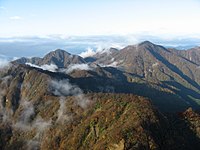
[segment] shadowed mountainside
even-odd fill
[[[185,112],[178,115],[164,115],[154,108],[150,101],[142,97],[129,94],[92,93],[83,95],[79,87],[74,85],[73,82],[79,83],[68,75],[49,72],[23,65],[14,66],[1,72],[1,78],[0,82],[1,94],[0,131],[0,148],[3,149],[67,149],[118,149],[122,150],[129,149],[194,149],[199,148],[199,139],[195,136],[200,134],[198,129],[199,121],[198,123],[199,114],[193,112],[190,108]]]
[[[92,56],[84,59],[78,56],[70,54],[62,50],[58,50],[51,52],[44,57],[39,62],[35,63],[35,58],[30,59],[32,63],[40,66],[42,64],[54,64],[58,66],[58,68],[63,68],[67,69],[72,64],[84,64],[88,61],[87,65],[92,69],[88,70],[76,69],[68,74],[75,79],[84,91],[99,92],[134,93],[135,94],[148,97],[159,107],[167,106],[164,104],[169,104],[171,105],[164,110],[182,110],[188,107],[192,107],[198,110],[200,101],[200,69],[199,69],[197,57],[188,59],[186,53],[192,51],[198,54],[198,50],[197,48],[186,51],[180,51],[173,49],[168,49],[162,46],[154,44],[148,41],[145,41],[136,45],[131,45],[119,50],[113,48],[99,52]],[[15,61],[13,63],[24,63],[23,58]]]

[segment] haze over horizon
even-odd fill
[[[1,22],[0,33],[0,54],[15,57],[19,57],[24,56],[28,57],[35,56],[42,56],[46,53],[55,49],[64,49],[71,53],[78,54],[90,48],[96,49],[100,47],[104,48],[113,47],[120,48],[129,45],[135,44],[145,40],[148,40],[154,43],[177,48],[184,49],[200,45],[199,41],[200,37],[200,8],[200,1],[196,0],[171,0],[167,1],[151,0],[152,1],[144,0],[111,0],[107,1],[105,0],[97,1],[87,0],[83,1],[79,0],[68,1],[64,0],[60,0],[56,1],[52,0],[36,0],[32,1],[20,0],[0,0],[0,18]]]
[[[99,1],[85,0],[86,1],[77,0],[69,1],[61,0],[57,1],[51,0],[36,0],[32,1],[20,0],[16,1],[12,0],[0,0],[0,21],[1,19],[0,37],[27,36],[34,36],[57,35],[59,34],[68,36],[71,35],[85,36],[92,35],[112,35],[141,34],[146,34],[170,38],[185,35],[189,35],[195,37],[200,37],[200,20],[199,22],[200,14],[200,1],[196,0],[172,0],[164,1],[154,0],[150,1],[144,0],[137,0],[133,1],[129,0],[111,0],[107,1],[103,0]]]

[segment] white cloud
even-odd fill
[[[71,95],[75,96],[75,104],[79,106],[84,109],[87,108],[87,107],[90,102],[87,98],[85,98],[83,93],[81,89],[78,86],[70,84],[68,81],[69,80],[64,80],[56,81],[54,80],[50,82],[51,91],[54,95],[59,96],[60,96],[59,102],[60,106],[57,112],[57,118],[56,122],[61,124],[69,122],[73,120],[72,114],[68,113],[66,113],[66,101],[65,97]]]
[[[50,83],[50,87],[52,87],[52,91],[54,95],[59,96],[63,96],[76,95],[80,93],[82,93],[81,89],[75,86],[76,85],[72,85],[67,81],[69,80],[64,80],[60,81],[53,81]]]
[[[115,61],[110,64],[106,66],[110,67],[117,67],[118,63],[118,62]]]
[[[57,118],[56,122],[59,123],[64,124],[65,122],[69,122],[73,119],[71,115],[70,114],[66,114],[65,112],[66,108],[65,104],[67,104],[65,102],[67,101],[63,100],[65,99],[61,97],[59,101],[60,106],[57,113]]]
[[[33,139],[38,142],[39,142],[39,138],[43,133],[45,130],[49,128],[52,124],[52,120],[51,119],[47,121],[46,121],[39,115],[33,122],[31,118],[34,114],[35,116],[35,109],[33,103],[30,101],[25,100],[21,100],[20,103],[20,107],[22,107],[22,112],[21,112],[19,120],[18,119],[16,123],[12,122],[12,127],[17,129],[19,130],[26,131],[30,131],[34,129],[36,129],[36,134],[34,138]]]
[[[19,120],[18,119],[16,123],[14,122],[12,122],[12,126],[15,130],[16,129],[23,131],[28,131],[35,130],[35,135],[31,140],[27,140],[27,145],[28,149],[35,149],[33,148],[38,147],[41,141],[41,137],[42,137],[44,132],[52,125],[52,120],[45,121],[40,115],[35,119],[32,122],[32,116],[35,115],[35,109],[33,103],[30,101],[25,100],[21,100],[20,103],[20,107],[22,107],[22,112],[21,112]]]
[[[2,6],[1,5],[0,9],[5,10],[6,10],[6,8]]]
[[[28,101],[24,100],[26,101],[20,101],[21,105],[24,109],[23,113],[21,115],[21,121],[26,124],[30,121],[31,116],[35,114],[34,108],[32,103]]]
[[[87,64],[72,64],[71,66],[70,64],[68,68],[61,71],[62,72],[64,72],[68,74],[69,73],[73,72],[75,70],[92,70],[92,68]]]
[[[18,59],[20,58],[18,57],[14,57],[13,56],[12,61],[14,61]]]
[[[81,53],[80,56],[84,58],[93,56],[97,53],[91,48],[88,48],[86,51]]]
[[[70,66],[66,69],[64,69],[58,70],[61,72],[68,73],[66,74],[70,73],[75,70],[92,70],[92,68],[87,64],[71,64],[73,65],[68,65]],[[53,72],[57,72],[58,68],[55,64],[53,64],[47,65],[47,64],[40,66],[34,64],[28,63],[25,64],[28,65],[32,67],[38,68],[43,70],[47,70]]]
[[[97,50],[96,48],[96,52],[97,54],[101,54],[105,53],[109,55],[111,53],[110,50],[110,46],[102,45],[98,45]]]
[[[21,106],[23,111],[22,112],[20,115],[20,117],[18,121],[12,125],[13,127],[14,128],[15,128],[26,131],[27,130],[31,130],[31,123],[30,125],[31,117],[32,116],[36,113],[35,112],[32,102],[25,100],[21,100],[20,102],[20,106]]]
[[[127,46],[127,45],[130,44],[130,43],[125,43],[125,42],[124,43],[113,43],[110,45],[110,47],[115,48],[120,50],[120,49],[122,49]],[[131,43],[132,44],[132,43]]]
[[[41,69],[41,67],[37,65],[29,63],[26,63],[26,65],[28,65],[32,67],[39,68]]]
[[[114,61],[109,64],[99,64],[99,66],[104,67],[117,67],[119,63],[116,61]]]
[[[19,16],[11,16],[10,19],[13,20],[22,20],[23,18]]]
[[[33,123],[32,127],[37,129],[38,132],[41,133],[51,126],[52,124],[52,120],[46,121],[40,116],[33,122]]]
[[[95,55],[96,54],[101,54],[106,53],[108,55],[111,53],[110,50],[111,47],[115,48],[119,48],[120,49],[124,47],[124,46],[121,45],[116,43],[108,43],[110,44],[106,43],[108,44],[100,44],[96,45],[96,50],[95,50],[91,48],[87,48],[87,49],[86,51],[79,54],[80,56],[84,58],[89,57],[91,57]]]
[[[126,35],[125,38],[127,43],[130,44],[135,44],[139,43],[139,36],[137,35],[138,36],[134,35]]]
[[[4,13],[8,13],[8,11],[6,7],[2,6],[0,6],[0,11]]]
[[[67,96],[72,95],[76,97],[76,101],[77,105],[83,108],[86,108],[88,105],[90,101],[86,98],[84,96],[83,92],[78,86],[70,84],[68,80],[63,80],[59,81],[51,81],[50,86],[53,94],[57,96],[61,96],[61,102],[63,99],[63,97]],[[61,106],[63,106],[62,104]]]
[[[0,69],[5,68],[3,67],[8,67],[9,65],[9,61],[6,59],[4,59],[0,58]]]
[[[32,67],[38,68],[43,70],[47,70],[53,72],[57,72],[55,71],[59,68],[54,64],[47,65],[47,64],[40,66],[34,64],[28,63],[25,64],[28,65]]]
[[[44,64],[46,65],[42,65],[41,67],[43,70],[47,70],[53,72],[57,72],[55,71],[59,68],[54,64],[49,64],[51,65]]]
[[[27,150],[39,149],[39,145],[40,143],[37,138],[38,137],[34,137],[33,140],[31,140],[27,141],[26,146],[27,146]]]

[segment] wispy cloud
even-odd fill
[[[53,94],[57,96],[60,96],[61,98],[62,100],[62,98],[67,96],[72,95],[76,97],[76,104],[81,107],[83,108],[87,108],[88,104],[89,106],[90,101],[86,98],[85,97],[83,92],[78,86],[70,84],[68,80],[62,80],[58,81],[54,80],[50,82],[50,89]]]
[[[43,70],[47,70],[53,72],[57,72],[55,71],[59,68],[54,64],[47,65],[49,64],[47,64],[40,66],[33,64],[30,63],[26,63],[26,65],[28,65],[32,67],[38,68]],[[1,62],[1,61],[0,60],[0,62]]]
[[[8,11],[6,7],[2,6],[0,6],[0,11],[6,13],[8,13]]]
[[[102,53],[110,54],[111,53],[110,50],[111,47],[118,48],[120,47],[115,44],[115,45],[110,44],[106,45],[100,44],[98,46],[97,44],[96,50],[93,49],[89,47],[88,49],[87,47],[87,50],[79,54],[79,56],[84,57],[82,58],[91,57],[97,54],[104,54]],[[120,48],[122,48],[121,46]]]
[[[13,20],[21,20],[24,19],[20,16],[11,16],[10,19]]]
[[[73,72],[75,70],[92,70],[92,68],[87,64],[72,64],[71,66],[70,64],[68,68],[61,71],[62,72],[64,72],[68,74],[69,73]]]
[[[9,66],[9,61],[5,59],[1,59],[0,57],[0,69],[4,68],[5,67]]]
[[[81,53],[80,56],[84,58],[89,57],[90,57],[96,54],[96,53],[92,48],[88,48],[86,51]]]
[[[6,8],[2,6],[0,6],[1,11],[2,10],[6,10]]]

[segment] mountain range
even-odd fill
[[[70,74],[76,81],[80,79],[79,83],[82,89],[84,89],[97,92],[104,92],[131,93],[151,98],[159,108],[165,106],[166,112],[168,109],[183,110],[189,106],[199,110],[200,94],[200,64],[199,59],[200,53],[199,48],[195,48],[187,50],[179,50],[167,48],[159,45],[156,45],[148,41],[143,42],[136,45],[128,46],[120,50],[112,48],[98,52],[94,55],[89,57],[83,58],[79,56],[70,54],[68,52],[61,50],[56,50],[47,54],[42,58],[22,58],[15,61],[13,63],[22,64],[29,63],[40,66],[47,64],[49,65],[53,64],[57,66],[59,70],[69,68],[69,66],[80,64],[79,68],[75,68]],[[87,83],[97,82],[95,87]],[[84,64],[89,66],[86,69],[82,68]],[[104,87],[112,87],[110,91]],[[159,96],[154,96],[160,93],[163,93]],[[165,96],[163,96],[168,94],[169,98]],[[167,108],[166,105],[172,105]],[[102,79],[106,82],[101,82]]]
[[[199,149],[200,145],[199,115],[200,105],[200,48],[196,47],[188,50],[180,50],[169,48],[154,44],[148,41],[145,41],[136,45],[131,45],[121,49],[110,48],[95,53],[95,54],[85,58],[71,54],[63,50],[58,49],[49,53],[42,58],[37,57],[29,58],[24,57],[11,62],[9,65],[1,69],[0,78],[0,149],[91,149],[110,149],[114,150],[137,149]]]

